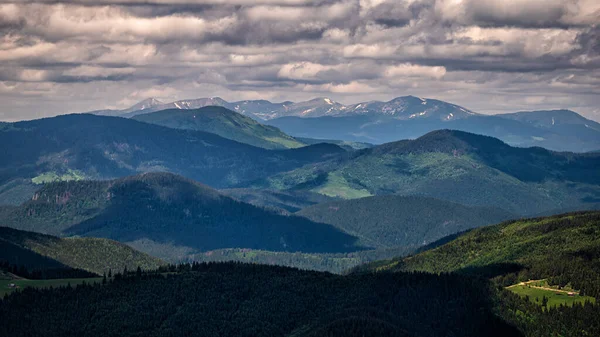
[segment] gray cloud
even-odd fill
[[[11,120],[104,108],[121,108],[152,95],[165,100],[218,95],[231,100],[262,98],[276,100],[297,100],[326,95],[347,103],[371,99],[384,99],[409,94],[445,99],[484,113],[543,108],[571,108],[600,120],[600,27],[600,3],[596,0],[365,0],[233,0],[119,0],[15,1],[0,3],[0,98],[3,102],[2,119]]]

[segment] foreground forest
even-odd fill
[[[125,277],[119,274],[105,284],[85,285],[48,290],[25,289],[0,301],[0,335],[5,336],[118,336],[371,336],[520,336],[519,332],[494,314],[494,294],[485,281],[461,275],[413,273],[339,276],[326,273],[303,271],[282,267],[228,263],[190,264],[170,269],[162,269],[162,273],[129,273]],[[23,326],[31,327],[26,331]]]

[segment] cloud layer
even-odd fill
[[[444,99],[483,113],[549,108],[570,108],[600,121],[600,3],[596,0],[285,0],[70,0],[23,0],[0,3],[0,120],[15,120],[103,108],[122,108],[153,95],[163,100],[218,96],[231,100],[262,98],[278,101],[307,99],[317,96],[328,96],[346,103],[372,99],[386,99],[409,94]]]

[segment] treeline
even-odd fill
[[[341,274],[358,265],[369,262],[399,256],[404,256],[412,252],[416,247],[407,246],[407,247],[359,251],[350,253],[342,253],[316,254],[297,252],[278,252],[237,248],[216,250],[202,253],[195,254],[190,257],[193,261],[202,262],[227,262],[231,261],[293,267],[306,270],[325,271]]]
[[[140,269],[118,273],[101,284],[89,284],[51,289],[37,289],[27,288],[7,296],[0,303],[0,335],[13,337],[38,335],[51,336],[109,335],[128,336],[335,336],[423,336],[520,336],[519,332],[494,315],[492,292],[487,282],[462,275],[414,273],[353,275],[345,276],[273,266],[232,263],[195,263],[164,267],[157,271],[145,272]]]
[[[526,298],[522,298],[518,295],[505,290],[501,292],[501,302],[500,313],[503,318],[517,326],[528,337],[567,337],[600,336],[600,306],[589,302],[582,303],[575,303],[571,306],[559,305],[561,306],[547,306],[545,307]]]
[[[11,264],[6,261],[0,261],[0,270],[4,271],[23,278],[37,280],[55,279],[76,278],[86,278],[97,277],[98,275],[85,270],[66,267],[62,268],[33,269],[29,269],[24,265],[19,265]]]

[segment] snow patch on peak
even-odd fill
[[[324,98],[324,100],[327,104],[332,105],[333,105],[333,102],[328,98]]]

